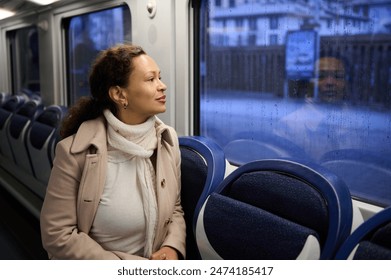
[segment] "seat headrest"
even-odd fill
[[[27,102],[17,111],[18,116],[19,114],[28,118],[33,118],[34,116],[37,112],[37,110],[43,109],[43,104],[38,100],[31,100]]]
[[[391,260],[391,222],[378,228],[367,236],[367,239],[360,242],[358,247],[354,255],[354,259],[359,260],[359,259],[364,260]]]
[[[37,149],[41,149],[49,137],[55,132],[54,138],[58,140],[58,129],[66,111],[66,108],[62,106],[51,105],[38,115],[36,119],[32,125],[30,131],[30,144]]]
[[[0,92],[0,105],[1,105],[7,101],[10,97],[10,94],[9,94],[5,92]]]
[[[352,204],[350,192],[345,183],[334,174],[326,169],[311,162],[282,159],[270,159],[254,161],[241,166],[231,173],[217,188],[216,192],[256,206],[276,215],[316,231],[319,236],[322,246],[321,259],[328,259],[332,257],[335,251],[351,232],[352,222]]]
[[[353,257],[354,260],[391,260],[391,250],[387,248],[383,247],[372,242],[366,241],[362,241],[358,245]]]
[[[10,112],[14,112],[17,110],[25,103],[26,99],[24,96],[13,95],[15,96],[11,96],[3,105],[2,108]]]
[[[42,149],[46,142],[52,134],[53,132],[56,128],[40,123],[34,123],[30,130],[30,134],[29,139],[32,146],[37,149]]]
[[[388,247],[391,252],[391,222],[380,228],[376,231],[375,231],[371,239],[371,241],[384,247]]]
[[[224,259],[296,259],[302,251],[306,243],[309,236],[319,238],[316,232],[311,229],[278,216],[264,210],[220,194],[216,193],[212,193],[205,204],[203,215],[203,222],[206,235],[210,243],[218,254]],[[319,242],[314,250],[320,255]]]
[[[321,236],[321,243],[323,243],[327,234],[328,228],[328,214],[327,205],[322,195],[309,184],[286,174],[268,171],[255,171],[257,172],[245,173],[232,183],[230,187],[225,189],[224,193],[225,195],[263,209],[270,212],[313,229]]]
[[[38,116],[36,121],[40,123],[45,124],[52,127],[58,127],[63,117],[64,113],[64,110],[59,106],[53,105],[48,107]]]

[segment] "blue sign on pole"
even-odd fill
[[[298,31],[294,31],[287,34],[286,47],[286,71],[288,79],[309,79],[313,77],[316,57],[317,55],[316,51],[317,49],[317,32],[313,30],[302,30]]]

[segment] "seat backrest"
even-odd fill
[[[391,159],[385,156],[383,157],[377,154],[374,154],[369,151],[354,149],[344,149],[331,151],[323,155],[320,160],[320,164],[333,172],[344,180],[348,186],[353,197],[360,200],[364,197],[369,200],[370,203],[376,204],[382,207],[386,207],[391,206],[391,190],[389,182],[391,181]]]
[[[190,137],[179,137],[179,142],[181,153],[181,198],[182,206],[184,211],[187,230],[186,247],[187,245],[186,256],[187,259],[200,259],[200,257],[195,240],[194,235],[195,224],[198,214],[203,202],[206,198],[217,186],[223,180],[225,173],[225,158],[222,149],[214,142],[210,139],[203,137],[194,136]]]
[[[30,156],[29,157],[26,145],[26,132],[29,126],[34,120],[43,110],[44,106],[40,100],[36,99],[33,99],[28,101],[17,111],[12,115],[9,122],[7,134],[9,142],[15,163],[20,167],[33,175],[33,173]]]
[[[349,191],[345,183],[333,174],[318,165],[307,163],[306,164],[284,159],[270,159],[250,162],[239,167],[228,176],[224,180],[205,202],[198,217],[196,228],[197,244],[203,259],[331,259],[334,255],[336,249],[350,233],[352,222],[352,203]]]
[[[27,148],[32,164],[35,177],[40,181],[44,183],[48,181],[50,174],[54,157],[55,146],[59,140],[59,135],[58,131],[62,120],[67,110],[66,107],[56,105],[52,105],[45,108],[45,110],[39,114],[28,130],[26,138]]]
[[[0,92],[0,105],[1,107],[3,103],[4,104],[10,97],[10,94],[5,92]]]
[[[365,260],[391,260],[391,206],[377,213],[362,224],[347,238],[338,251],[335,258],[340,260],[344,259]]]
[[[12,159],[13,156],[10,147],[9,141],[7,135],[7,127],[8,127],[11,116],[24,104],[26,100],[24,96],[19,96],[15,95],[11,97],[0,107],[0,153],[8,158]]]

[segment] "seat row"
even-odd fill
[[[274,159],[257,160],[243,164],[231,172],[227,172],[229,164],[222,149],[210,139],[195,136],[191,137],[180,137],[179,141],[182,155],[182,200],[187,226],[187,259],[323,259],[391,259],[391,209],[387,208],[366,221],[357,219],[349,190],[345,182],[333,172],[326,168],[311,162],[278,158]]]
[[[28,186],[38,195],[42,198],[44,197],[45,187],[49,177],[55,150],[55,146],[59,139],[58,131],[60,123],[67,110],[66,107],[56,105],[44,106],[41,99],[35,95],[31,98],[25,95],[13,95],[2,98],[3,102],[0,108],[0,155],[2,159],[2,167],[12,174]],[[41,188],[33,186],[42,184]],[[36,180],[37,184],[33,184]]]

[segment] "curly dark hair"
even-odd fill
[[[70,108],[68,114],[63,120],[60,132],[61,137],[64,138],[76,133],[81,124],[85,121],[96,118],[103,115],[103,109],[110,109],[115,116],[117,112],[117,107],[110,97],[109,92],[110,87],[114,86],[127,87],[129,82],[129,77],[134,68],[133,63],[133,58],[147,53],[139,46],[130,44],[119,44],[99,53],[92,66],[89,78],[89,82],[91,97],[81,97],[75,105]]]

